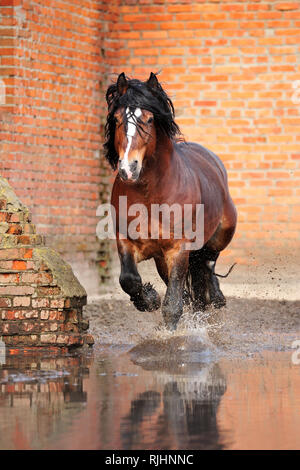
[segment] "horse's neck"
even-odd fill
[[[166,137],[159,139],[153,157],[150,159],[146,177],[148,191],[149,195],[153,195],[155,199],[157,195],[162,200],[169,199],[170,193],[174,191],[174,188],[178,188],[181,173],[179,168],[180,164],[175,148],[174,148],[176,144],[171,140]]]
[[[174,146],[175,144],[173,140],[165,136],[166,135],[159,134],[157,138],[156,148],[155,150],[154,159],[155,161],[153,170],[162,175],[168,172],[171,168],[173,162],[174,156]]]

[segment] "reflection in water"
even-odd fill
[[[43,441],[47,441],[58,432],[64,432],[66,421],[61,415],[67,414],[69,418],[78,413],[87,400],[87,394],[83,390],[83,378],[89,374],[88,364],[89,360],[80,356],[74,357],[64,357],[22,356],[7,355],[5,364],[0,367],[0,394],[1,420],[0,449],[25,448],[35,448],[38,441],[38,447]],[[65,425],[60,428],[62,421]]]
[[[160,405],[161,399],[161,394],[158,392],[150,390],[142,393],[137,396],[137,398],[131,401],[130,412],[126,417],[122,418],[121,425],[121,441],[125,449],[135,449],[135,442],[139,442],[141,433],[141,428],[145,420],[149,419],[156,412]]]
[[[210,368],[208,366],[200,371],[206,375],[201,377],[201,381],[196,377],[187,383],[173,382],[166,384],[163,395],[164,407],[164,418],[171,426],[180,448],[199,449],[220,449],[219,439],[219,435],[216,422],[216,416],[219,404],[222,396],[225,392],[226,388],[225,380],[218,365],[215,365]]]
[[[152,345],[142,357],[141,350],[136,356],[108,347],[100,351],[96,349],[89,355],[83,352],[75,356],[60,357],[24,356],[8,356],[4,365],[0,366],[0,449],[218,449],[269,449],[300,448],[299,430],[300,424],[300,366],[292,365],[289,353],[265,353],[254,359],[232,360],[224,358],[218,362],[198,356],[195,352],[196,346],[191,343],[192,354],[176,343],[177,356],[172,353],[166,358],[153,354]],[[171,352],[167,343],[167,353]]]
[[[139,394],[131,403],[130,413],[122,420],[121,429],[122,447],[127,449],[148,448],[150,433],[145,431],[145,423],[151,419],[152,423],[152,429],[151,444],[157,449],[221,449],[216,421],[217,410],[220,400],[226,389],[225,380],[218,365],[208,365],[194,364],[193,370],[185,370],[183,376],[177,375],[172,376],[171,371],[160,378],[165,382],[162,393],[152,390]]]

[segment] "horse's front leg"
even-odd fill
[[[122,288],[130,297],[130,299],[138,310],[143,311],[152,311],[157,310],[160,306],[160,297],[153,287],[148,283],[143,285],[140,275],[139,275],[134,257],[134,250],[127,244],[118,243],[118,249],[121,266],[121,271],[119,280]]]
[[[183,308],[183,291],[185,283],[189,260],[189,253],[186,251],[179,250],[171,250],[167,252],[165,257],[169,273],[169,280],[166,293],[162,307],[162,313],[167,329],[175,330],[178,322],[182,314]]]

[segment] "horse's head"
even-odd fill
[[[136,181],[139,177],[143,164],[144,158],[151,155],[154,151],[156,146],[156,129],[154,123],[154,116],[152,112],[142,108],[133,106],[118,108],[114,115],[116,121],[115,140],[114,138],[115,149],[119,157],[119,175],[123,180]],[[119,77],[118,83],[124,79]]]
[[[145,160],[155,153],[157,139],[157,131],[160,130],[170,138],[180,131],[174,121],[174,109],[171,101],[163,90],[157,79],[156,75],[152,73],[146,82],[126,78],[123,72],[115,84],[109,87],[106,96],[109,109],[106,126],[106,142],[104,146],[106,150],[106,157],[113,168],[119,168],[119,175],[125,181],[136,182],[139,178]]]

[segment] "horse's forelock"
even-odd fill
[[[155,125],[161,129],[167,137],[172,138],[181,132],[174,119],[175,116],[173,104],[171,100],[160,84],[154,89],[150,88],[147,83],[136,79],[127,79],[127,91],[122,96],[118,92],[117,85],[113,84],[109,86],[106,94],[106,98],[108,106],[108,113],[105,131],[106,141],[104,145],[105,152],[105,156],[113,168],[116,168],[118,161],[118,156],[114,147],[115,125],[114,113],[121,107],[125,109],[129,107],[129,109],[141,108],[150,111],[154,116]]]

